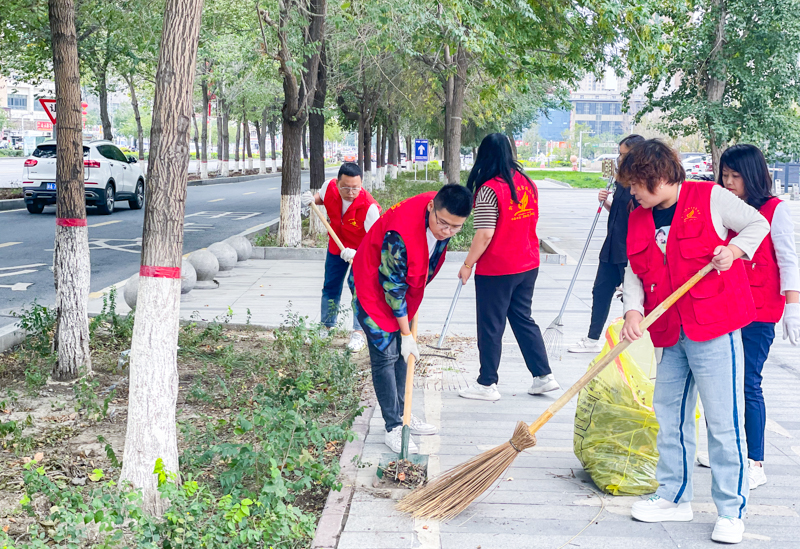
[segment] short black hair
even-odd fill
[[[620,146],[624,145],[630,149],[636,144],[645,141],[645,139],[643,136],[636,134],[630,134],[622,139],[618,144]]]
[[[460,217],[468,217],[472,210],[472,193],[465,187],[459,184],[445,184],[437,193],[434,199],[434,208],[438,211],[445,209],[452,215]]]
[[[720,159],[720,169],[718,170],[717,181],[719,185],[723,186],[723,168],[726,167],[740,174],[743,179],[747,203],[758,210],[773,196],[772,191],[773,184],[766,161],[763,154],[759,148],[750,144],[738,144],[730,147],[723,152]]]
[[[344,162],[341,166],[338,172],[337,179],[338,181],[343,175],[351,177],[363,177],[363,173],[360,167],[356,163],[350,162]]]

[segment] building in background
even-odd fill
[[[0,107],[4,110],[8,120],[2,133],[11,141],[14,147],[18,147],[22,145],[26,138],[33,144],[49,137],[53,131],[53,125],[38,99],[55,97],[54,83],[46,80],[37,86],[18,81],[13,78],[0,75]]]

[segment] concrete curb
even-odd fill
[[[18,199],[8,199],[0,200],[0,211],[5,211],[12,210],[21,209],[25,208],[25,202],[23,197]]]
[[[572,187],[568,183],[553,179],[549,178],[546,178],[543,180],[549,183],[556,184],[560,186],[562,186],[566,188],[570,188]]]
[[[187,186],[200,186],[220,184],[225,184],[256,180],[257,179],[271,178],[280,176],[282,172],[270,173],[240,176],[209,178],[211,179],[189,181]]]
[[[10,325],[0,328],[0,353],[5,351],[21,343],[25,340],[27,334],[25,330],[19,327],[15,324]]]
[[[339,460],[340,468],[340,479],[342,483],[342,489],[338,492],[331,490],[317,526],[311,549],[335,549],[338,545],[339,539],[349,516],[350,503],[355,492],[358,468],[353,462],[355,457],[362,455],[366,437],[369,431],[369,425],[375,410],[376,405],[373,401],[354,422],[352,429],[357,435],[357,440],[346,442]]]

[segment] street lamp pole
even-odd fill
[[[582,154],[582,137],[584,133],[592,134],[595,133],[591,130],[587,130],[589,131],[582,131],[580,132],[579,143],[579,156],[578,160],[579,166],[579,171],[582,171],[582,165],[583,161]]]

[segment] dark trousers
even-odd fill
[[[748,458],[757,461],[764,461],[764,440],[766,416],[766,410],[761,386],[763,366],[767,358],[775,333],[775,324],[763,322],[754,322],[741,329],[744,357],[745,428],[748,453]]]
[[[391,341],[384,351],[380,351],[367,336],[367,346],[369,351],[373,384],[377,399],[380,405],[385,423],[386,431],[388,432],[401,425],[404,405],[404,397],[407,366],[400,353],[400,331],[394,333]]]
[[[611,304],[616,288],[623,282],[624,276],[625,264],[616,264],[600,261],[598,267],[592,293],[593,297],[591,320],[588,336],[591,339],[598,340],[602,336],[604,327],[609,314]]]
[[[538,272],[537,268],[518,274],[497,276],[475,275],[478,342],[480,362],[480,373],[477,381],[480,385],[488,386],[498,382],[498,371],[502,350],[502,341],[507,319],[510,324],[529,370],[534,377],[551,374],[545,346],[540,329],[531,316],[532,297]]]
[[[347,277],[348,268],[351,267],[349,263],[341,259],[340,255],[335,255],[328,251],[326,256],[325,267],[324,283],[322,291],[321,310],[321,323],[330,329],[335,326],[338,318],[339,306],[342,291],[345,278],[347,278],[351,294],[354,293],[353,277]],[[360,326],[354,314],[353,330],[361,330]]]

